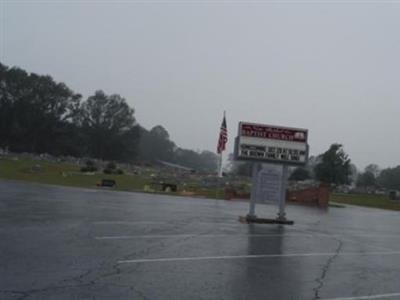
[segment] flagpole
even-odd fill
[[[222,151],[219,156],[219,166],[218,177],[222,177],[222,159],[223,161]]]

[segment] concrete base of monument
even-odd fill
[[[241,216],[240,215],[239,220],[241,223],[254,224],[276,224],[289,225],[293,225],[294,223],[294,221],[288,220],[285,218],[284,219],[280,218],[273,219],[265,218],[259,218],[256,216],[252,216],[246,215],[248,216]]]

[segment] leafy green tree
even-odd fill
[[[366,166],[364,171],[367,172],[372,173],[375,178],[377,178],[378,177],[380,173],[380,169],[378,165],[376,164],[370,164]]]
[[[218,166],[219,162],[219,157],[213,152],[205,150],[199,153],[199,159],[201,163],[202,167],[202,169],[210,171],[217,171]]]
[[[355,164],[351,163],[350,164],[350,168],[349,166],[350,172],[350,182],[357,182],[357,180],[359,173],[357,168]]]
[[[302,167],[297,167],[291,174],[289,178],[289,180],[298,181],[303,181],[311,178],[310,174],[308,170]]]
[[[194,169],[199,170],[213,172],[217,172],[218,156],[214,153],[209,151],[197,152],[192,150],[177,148],[174,153],[174,162]]]
[[[85,132],[87,139],[87,150],[90,156],[107,160],[132,160],[135,156],[139,138],[140,130],[136,123],[134,116],[134,110],[127,104],[125,99],[116,94],[111,95],[107,95],[102,91],[96,91],[94,95],[89,97],[81,106],[79,122]]]
[[[68,147],[63,147],[74,140],[70,133],[74,131],[73,118],[77,111],[81,97],[80,95],[73,92],[63,83],[57,83],[49,76],[43,76],[32,73],[29,74],[25,71],[19,68],[9,68],[4,65],[0,64],[0,146],[7,146],[13,151],[19,152],[24,151],[40,153],[45,152],[56,154],[68,154]]]
[[[351,179],[350,178],[351,173],[350,164],[351,161],[346,153],[345,153],[341,144],[332,144],[328,150],[324,153],[319,156],[320,161],[315,167],[315,174],[317,179],[321,181],[337,185],[344,184],[349,184]]]
[[[159,125],[148,131],[136,124],[133,110],[120,95],[107,95],[102,91],[98,91],[82,103],[81,95],[75,93],[63,83],[57,83],[49,76],[43,76],[31,73],[16,67],[10,68],[0,63],[0,147],[7,147],[12,151],[18,152],[47,153],[58,155],[89,156],[106,160],[123,161],[130,161],[136,158],[153,161],[161,160],[173,162],[197,169],[216,170],[217,160],[216,154],[208,151],[199,152],[178,148],[170,138],[166,129]]]
[[[379,167],[375,164],[369,164],[369,165],[365,167],[364,172],[358,175],[356,183],[358,187],[376,187],[378,184],[377,179],[380,173],[380,171]]]
[[[169,139],[169,135],[167,131],[163,126],[157,125],[149,131],[141,127],[141,138],[139,148],[139,158],[143,160],[150,161],[156,161],[161,160],[170,162],[174,160],[174,151],[176,147],[174,143]]]
[[[391,168],[383,169],[380,173],[377,179],[378,184],[383,187],[389,189],[400,190],[400,165],[393,168]]]
[[[198,170],[211,171],[216,171],[217,168],[218,158],[215,153],[208,151],[197,152],[192,150],[185,149],[177,147],[173,141],[171,141],[168,131],[161,125],[154,126],[149,132],[145,128],[141,128],[141,136],[139,148],[139,159],[152,162],[163,161],[175,163],[184,166]]]
[[[369,171],[367,171],[360,174],[359,175],[357,179],[356,185],[360,187],[372,187],[376,186],[376,179],[373,173]]]
[[[235,175],[241,176],[250,177],[252,176],[253,164],[253,162],[249,161],[237,161],[233,160],[231,169],[231,173]]]

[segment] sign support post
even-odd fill
[[[284,164],[282,168],[282,174],[281,189],[281,193],[279,203],[279,211],[277,220],[282,221],[286,221],[285,205],[286,203],[286,194],[288,175],[288,165]]]
[[[259,167],[259,163],[255,162],[252,167],[252,183],[250,199],[249,214],[248,212],[247,218],[252,219],[253,219],[257,218],[255,214],[255,210],[256,198],[257,178],[258,171]]]

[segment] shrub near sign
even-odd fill
[[[306,163],[308,158],[308,146],[307,142],[308,134],[308,130],[304,129],[258,124],[244,122],[240,122],[239,125],[238,136],[235,143],[235,155],[237,160],[250,160],[263,162],[270,162],[297,165],[301,165]]]

